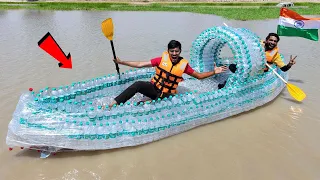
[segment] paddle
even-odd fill
[[[302,101],[306,96],[306,94],[298,87],[294,85],[289,83],[282,78],[275,70],[276,69],[271,68],[269,64],[268,63],[264,63],[271,69],[272,69],[272,70],[286,85],[289,93],[292,97],[298,101]],[[225,23],[223,23],[224,25],[228,27],[229,26]]]
[[[103,34],[107,37],[106,38],[110,40],[111,45],[114,58],[115,60],[116,58],[116,56],[113,43],[113,38],[114,30],[113,23],[111,18],[107,18],[109,19],[104,20],[101,25],[102,30]],[[117,72],[119,76],[119,80],[120,78],[120,76],[119,67],[117,63],[115,63]]]
[[[294,85],[289,83],[282,78],[275,70],[276,69],[271,68],[269,64],[266,63],[267,66],[271,69],[287,86],[288,91],[292,97],[298,101],[302,101],[306,96],[306,94],[298,87]]]

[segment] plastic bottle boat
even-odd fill
[[[9,124],[6,142],[9,147],[23,147],[49,153],[63,151],[100,150],[140,145],[162,139],[194,128],[198,126],[214,122],[261,106],[276,98],[286,85],[270,71],[266,73],[262,72],[266,62],[263,48],[260,44],[258,36],[246,29],[226,27],[212,27],[202,32],[193,43],[190,53],[190,65],[199,72],[213,71],[213,63],[220,64],[237,63],[237,69],[235,73],[224,73],[202,80],[198,80],[186,75],[184,81],[180,83],[178,89],[179,93],[173,97],[138,103],[143,97],[139,93],[127,102],[111,109],[105,108],[111,100],[123,90],[134,82],[140,80],[149,81],[156,71],[152,68],[130,70],[122,74],[120,80],[116,74],[73,83],[71,85],[52,88],[45,88],[38,91],[24,92],[21,96]],[[225,45],[229,46],[233,54],[233,58],[220,58],[220,51]],[[218,90],[216,85],[227,79],[226,87]],[[287,79],[287,74],[277,70],[280,75]]]

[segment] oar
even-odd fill
[[[110,40],[111,45],[114,58],[115,60],[116,58],[116,56],[113,43],[113,38],[114,30],[113,23],[111,18],[107,18],[109,19],[104,20],[101,25],[102,31],[105,36]],[[115,63],[117,72],[119,76],[119,80],[120,78],[120,76],[119,67],[117,63]]]
[[[292,97],[298,101],[302,101],[306,96],[306,94],[298,87],[294,85],[289,83],[282,78],[275,70],[276,69],[271,68],[269,64],[267,62],[266,65],[271,69],[272,69],[273,72],[286,84],[288,91]]]

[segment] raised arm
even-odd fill
[[[123,61],[118,58],[113,61],[119,64],[128,66],[137,68],[148,67],[152,67],[152,65],[150,61]]]
[[[295,58],[297,57],[296,55],[293,59],[291,54],[290,56],[290,60],[288,64],[280,68],[281,70],[285,72],[289,70],[289,68],[290,70],[292,66],[296,63]]]

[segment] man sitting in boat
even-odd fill
[[[289,64],[285,65],[280,56],[279,49],[277,46],[277,45],[280,40],[278,34],[274,33],[269,33],[265,41],[261,41],[261,45],[265,48],[265,52],[266,60],[269,65],[274,64],[275,64],[284,72],[288,71],[296,62],[295,59],[297,57],[296,55],[293,59],[291,55],[290,58]],[[235,73],[236,69],[237,71],[236,64],[230,64],[229,67],[230,71],[234,73]],[[223,84],[219,84],[218,87],[220,89],[224,87],[226,83],[226,80]],[[264,70],[264,72],[268,72],[269,68],[266,66]]]
[[[130,86],[114,99],[114,101],[109,104],[110,109],[114,104],[119,104],[124,103],[131,98],[138,92],[154,100],[158,98],[163,98],[177,93],[177,88],[179,83],[183,80],[182,76],[184,72],[189,75],[198,79],[203,79],[226,71],[228,67],[224,66],[218,67],[214,64],[214,70],[210,72],[199,73],[192,69],[189,65],[188,60],[187,60],[180,56],[181,50],[181,43],[175,40],[171,40],[168,45],[168,50],[163,53],[161,57],[154,58],[149,61],[123,61],[118,58],[114,60],[116,63],[128,66],[137,68],[148,67],[155,67],[156,73],[154,77],[149,81],[138,81]]]

